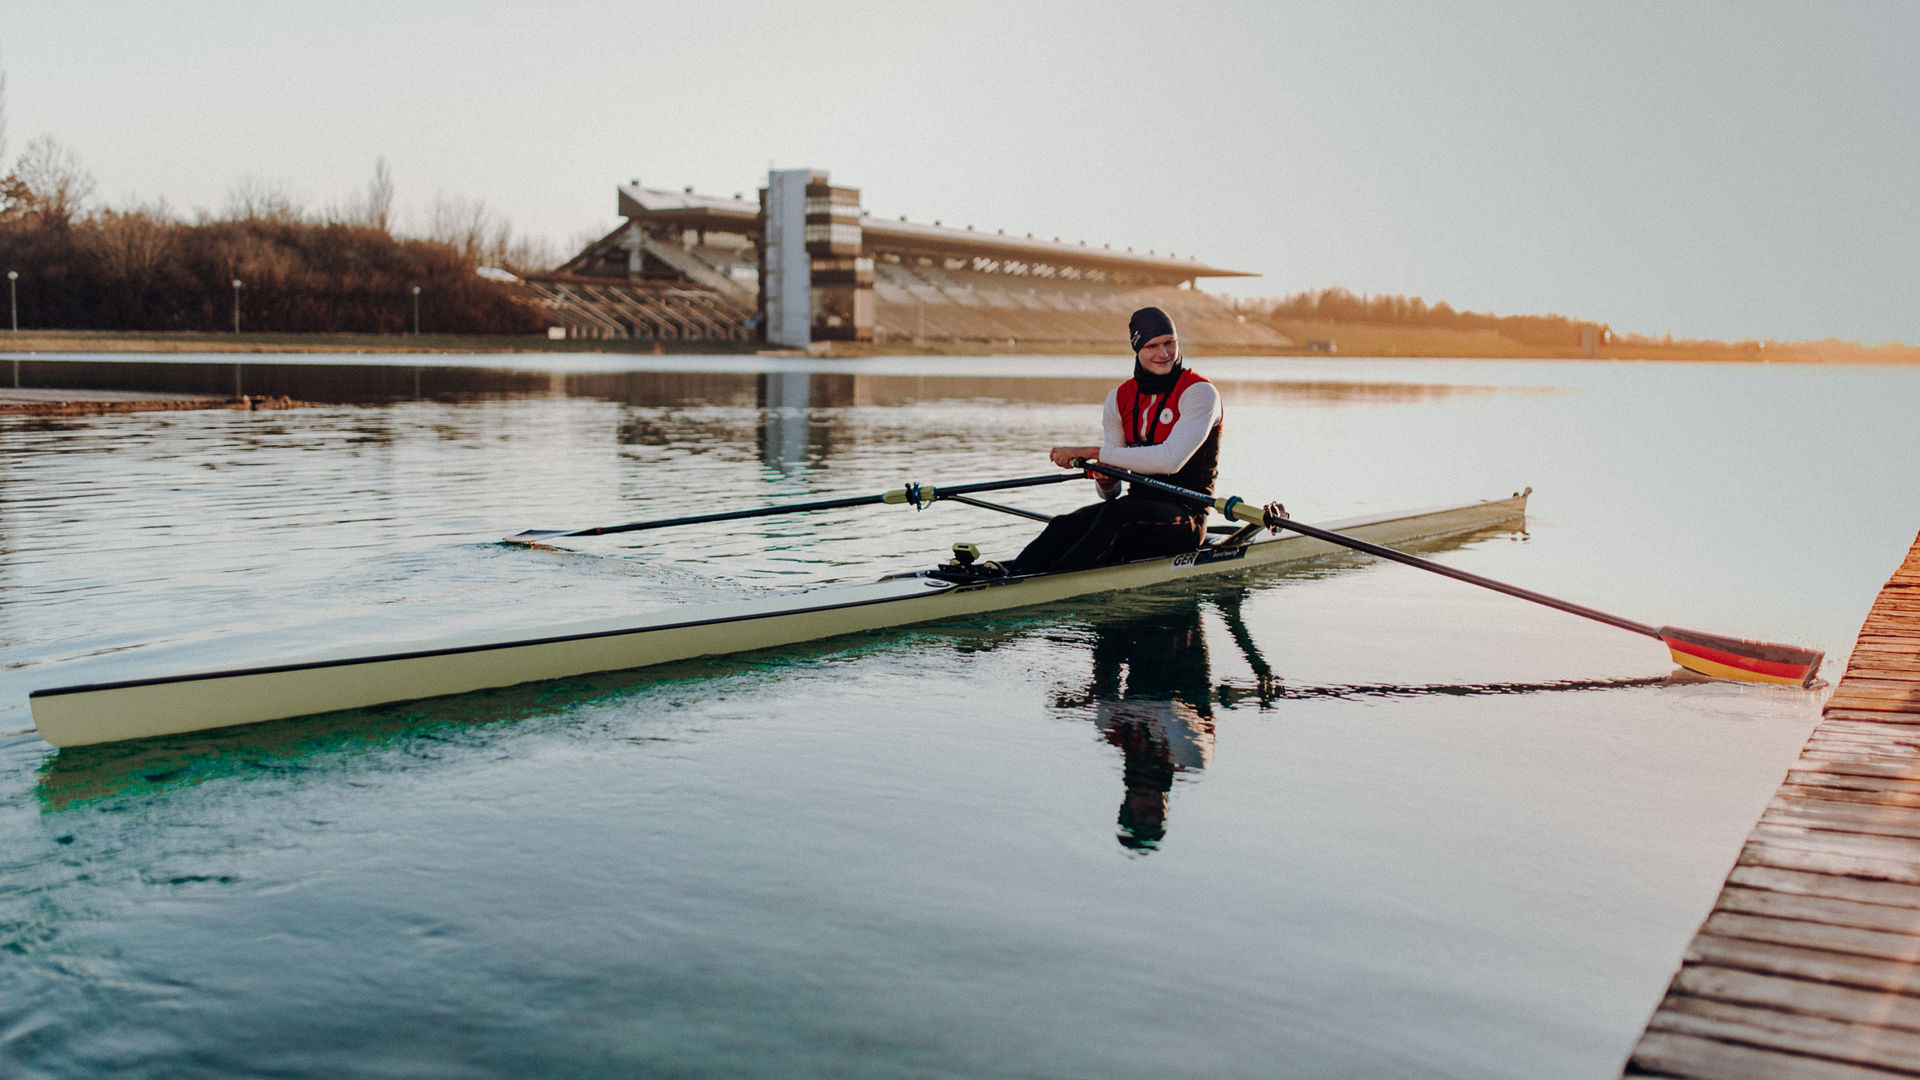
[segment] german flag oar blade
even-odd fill
[[[1732,638],[1673,627],[1661,627],[1659,637],[1669,648],[1673,660],[1682,667],[1700,674],[1719,679],[1810,687],[1817,677],[1825,653],[1790,645]]]

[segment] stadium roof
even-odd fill
[[[1168,277],[1253,277],[1255,273],[1216,268],[1192,258],[1093,247],[1085,244],[984,232],[973,229],[886,219],[864,214],[861,221],[865,248],[967,257],[980,257],[1145,272]],[[705,196],[688,190],[672,191],[645,188],[635,183],[618,187],[618,206],[622,216],[644,223],[662,223],[682,228],[758,235],[760,208],[758,200]]]

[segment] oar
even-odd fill
[[[1209,505],[1234,520],[1288,530],[1564,611],[1662,641],[1678,665],[1713,678],[1809,687],[1817,677],[1824,653],[1792,645],[1726,637],[1668,626],[1656,627],[1505,583],[1353,537],[1266,513],[1264,509],[1235,497],[1217,498],[1096,462],[1076,461],[1075,466],[1115,479],[1123,480],[1200,504]]]
[[[1057,473],[1008,480],[990,481],[944,487],[916,484],[878,494],[775,505],[681,517],[566,530],[528,530],[504,539],[505,544],[530,544],[556,538],[608,534],[876,504],[908,504],[921,508],[941,499],[959,499],[974,492],[1034,486],[1082,479],[1079,473]]]

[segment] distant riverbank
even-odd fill
[[[758,342],[616,339],[551,339],[543,335],[358,334],[133,332],[69,330],[0,331],[0,355],[95,353],[324,353],[465,354],[478,353],[751,354],[778,351]],[[1527,345],[1494,333],[1353,323],[1317,323],[1283,328],[1315,346],[1273,351],[1262,355],[1332,355],[1354,357],[1397,357],[1507,359],[1596,359],[1709,362],[1888,364],[1920,364],[1920,348],[1898,344],[1865,346],[1841,341],[1799,342],[1627,341],[1602,344],[1594,356]],[[1087,354],[1107,351],[1086,343],[1064,346],[1030,342],[887,342],[869,344],[831,343],[824,355],[844,357],[875,355]],[[1202,342],[1190,346],[1199,357],[1213,352]]]

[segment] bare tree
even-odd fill
[[[298,222],[304,218],[304,210],[292,194],[289,185],[284,181],[269,180],[257,174],[247,174],[228,187],[226,213],[229,220],[241,221]]]
[[[20,209],[39,218],[43,226],[63,229],[82,213],[96,186],[95,179],[81,166],[77,157],[50,135],[43,135],[28,144],[12,172],[9,196],[19,201]]]
[[[489,256],[489,263],[509,270],[520,275],[544,273],[564,261],[550,238],[522,235],[503,245]]]
[[[498,221],[482,199],[470,199],[464,196],[448,196],[442,192],[436,192],[429,227],[429,239],[453,247],[467,260],[477,266],[485,256],[491,245],[508,231],[504,223]]]
[[[436,193],[427,238],[454,248],[472,265],[506,269],[518,274],[537,273],[547,270],[561,261],[552,242],[544,237],[516,236],[510,223],[487,207],[484,200]]]
[[[81,249],[92,254],[116,288],[110,291],[124,325],[137,320],[154,290],[161,287],[169,266],[177,259],[175,224],[163,199],[151,205],[133,205],[123,210],[103,210],[90,220],[91,227],[77,232]]]
[[[384,232],[390,231],[391,214],[394,190],[391,168],[383,154],[376,158],[374,174],[369,183],[365,220],[367,224]]]

